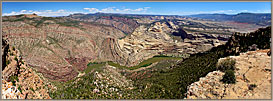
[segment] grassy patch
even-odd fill
[[[153,63],[148,63],[150,64],[145,64],[139,67],[146,67],[151,65]]]
[[[88,73],[92,71],[93,69],[101,67],[105,65],[105,63],[104,63],[90,64],[89,62],[88,67],[83,71],[86,73]]]
[[[97,62],[91,62],[87,64],[87,66],[91,66],[93,64],[100,64]]]
[[[169,59],[175,60],[179,60],[183,58],[177,57],[172,57],[166,56],[162,56],[158,55],[160,56],[154,56],[153,58],[149,58],[149,59],[143,61],[137,65],[132,67],[122,66],[116,63],[112,62],[108,62],[109,65],[123,69],[128,69],[132,70],[137,69],[139,68],[148,66],[152,64],[153,63],[158,62],[164,60],[171,60]]]

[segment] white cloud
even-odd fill
[[[26,12],[28,10],[21,10],[21,12]]]
[[[105,12],[106,13],[115,12],[115,8],[114,10],[115,7],[107,7],[109,8],[105,8],[101,10],[98,11],[101,12]]]
[[[142,13],[146,13],[147,10],[151,8],[152,7],[147,7],[139,8],[135,9],[125,8],[120,9],[115,7],[109,7],[107,8],[100,9],[94,8],[82,8],[85,10],[89,10],[89,12],[92,13],[96,12],[111,13],[128,13],[132,14],[136,13],[141,14]],[[95,9],[95,12],[94,10],[90,10],[91,9]]]
[[[89,12],[98,12],[99,10],[95,8],[84,8],[85,10],[89,10]]]
[[[67,16],[74,13],[85,13],[83,12],[72,12],[65,10],[61,9],[56,11],[48,10],[42,10],[38,11],[30,10],[22,10],[18,12],[13,11],[10,13],[3,13],[3,16],[17,15],[22,14],[32,14],[34,13],[40,16]]]
[[[107,13],[121,13],[138,14],[142,14],[146,13],[147,10],[151,8],[152,7],[146,7],[134,9],[126,8],[107,7],[107,8],[100,9],[96,8],[83,8],[83,9],[88,11],[77,12],[73,12],[62,9],[54,11],[52,10],[22,10],[17,12],[13,11],[9,13],[3,13],[3,16],[17,15],[22,14],[32,14],[34,13],[40,16],[67,16],[71,14],[78,13],[85,13],[83,14],[92,13],[100,12]]]

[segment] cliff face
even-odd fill
[[[21,57],[20,51],[15,48],[16,47],[11,47],[8,41],[4,40],[2,41],[6,43],[5,44],[2,48],[6,49],[2,51],[7,52],[4,54],[2,54],[3,59],[6,61],[2,63],[6,65],[2,71],[2,98],[5,99],[50,99],[49,93],[49,89],[53,89],[53,86],[39,75],[31,68],[27,64]]]
[[[224,73],[219,71],[210,72],[206,77],[200,79],[199,81],[192,84],[188,87],[188,90],[186,99],[270,99],[271,97],[271,56],[268,56],[267,53],[270,50],[268,49],[265,50],[249,51],[250,52],[242,53],[238,56],[230,56],[230,58],[235,59],[236,63],[235,65],[236,69],[235,68],[236,83],[234,84],[224,84],[224,83],[219,80],[221,80]],[[227,58],[222,58],[218,61],[222,60]]]
[[[118,40],[118,43],[120,48],[128,59],[125,64],[121,64],[124,65],[131,66],[135,65],[144,60],[152,57],[159,54],[163,54],[165,55],[178,53],[179,54],[192,54],[206,51],[212,48],[213,47],[223,44],[227,41],[225,40],[220,40],[217,38],[222,36],[219,36],[205,34],[195,33],[189,34],[184,31],[171,23],[172,22],[156,22],[148,26],[143,25],[139,27],[131,34],[120,40]],[[176,36],[180,37],[178,38],[178,40]],[[225,39],[227,38],[221,37]]]

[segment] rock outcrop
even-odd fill
[[[266,54],[269,50],[268,48],[267,50],[263,50],[251,51],[244,53],[242,53],[238,56],[231,56],[229,57],[235,59],[236,63],[235,65],[236,69],[235,68],[236,83],[234,84],[225,84],[220,81],[221,80],[224,73],[219,71],[215,71],[210,73],[205,77],[200,79],[199,81],[192,84],[188,87],[188,90],[186,99],[271,99],[271,57]],[[218,61],[225,59],[226,58],[223,58]]]
[[[6,80],[2,79],[2,89],[1,93],[2,95],[2,99],[23,99],[23,96],[16,86],[15,85],[14,87],[12,82],[7,82]]]
[[[133,66],[144,60],[152,57],[159,54],[173,54],[177,53],[182,54],[192,54],[206,51],[214,47],[225,43],[227,38],[221,37],[226,40],[220,40],[218,39],[222,36],[211,35],[196,33],[189,34],[184,31],[182,30],[184,29],[176,29],[176,27],[172,26],[171,26],[170,22],[156,22],[148,26],[142,25],[139,27],[135,29],[135,31],[131,34],[120,40],[118,40],[118,42],[120,49],[125,55],[124,55],[127,59],[125,63],[125,64],[118,62],[122,65]],[[181,37],[183,40],[180,41],[173,38],[173,35]]]
[[[2,48],[5,53],[6,54],[2,54],[2,57],[6,60],[2,63],[6,65],[2,71],[2,98],[5,99],[51,99],[49,95],[49,89],[53,90],[55,88],[46,80],[41,78],[34,70],[30,68],[24,60],[22,60],[20,52],[14,47],[10,47],[9,43],[5,40],[2,41],[6,43],[5,44]]]

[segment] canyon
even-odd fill
[[[160,15],[144,15],[101,13],[93,14],[72,14],[68,16],[56,17],[45,17],[34,14],[28,14],[8,16],[3,16],[2,29],[2,63],[2,77],[4,98],[9,99],[100,99],[184,99],[228,99],[263,98],[262,96],[270,97],[267,93],[260,92],[271,86],[270,72],[271,70],[270,62],[271,56],[265,55],[269,52],[271,33],[271,27],[267,27],[250,23],[244,24],[237,22],[221,22],[182,16]],[[228,57],[236,59],[236,66],[235,75],[237,80],[236,84],[226,84],[221,81],[225,73],[220,71],[216,71],[217,62]],[[251,77],[254,73],[265,74],[258,77]],[[260,82],[259,79],[268,82],[263,84],[255,82]],[[234,90],[244,86],[244,91]],[[241,32],[252,31],[249,33],[243,33]],[[253,87],[254,83],[258,87]],[[247,81],[243,80],[248,77]],[[205,84],[207,81],[209,85]],[[268,90],[265,92],[272,92]]]

